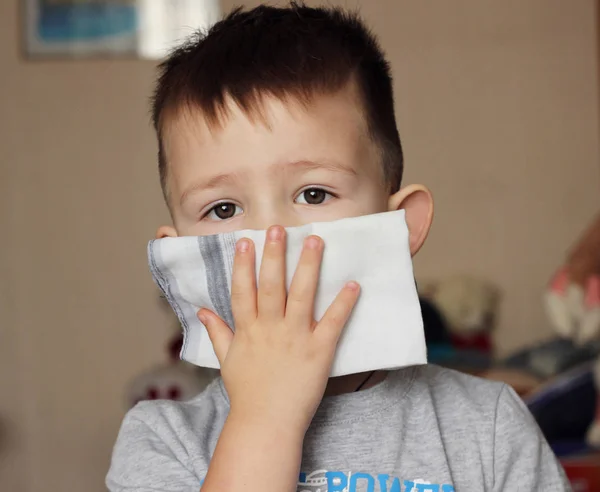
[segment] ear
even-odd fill
[[[178,235],[176,229],[172,226],[168,226],[162,225],[164,226],[159,227],[156,233],[156,239],[161,239],[167,237],[178,237]]]
[[[430,191],[424,185],[410,185],[403,188],[389,198],[388,207],[389,211],[404,209],[406,214],[406,220],[409,231],[409,242],[411,255],[414,256],[421,248],[429,232],[433,218],[433,199]]]

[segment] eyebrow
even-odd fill
[[[180,200],[180,204],[183,205],[186,200],[193,194],[201,190],[208,190],[216,188],[222,185],[234,182],[239,180],[239,174],[235,173],[231,173],[227,174],[222,174],[216,175],[206,180],[198,182],[184,191],[181,196]]]
[[[353,176],[357,176],[357,171],[351,166],[335,161],[317,161],[301,160],[282,164],[276,164],[272,166],[271,172],[278,173],[282,173],[291,172],[295,173],[306,172],[313,170],[325,169],[325,170],[344,173]],[[240,173],[229,173],[216,175],[206,180],[198,182],[183,192],[180,201],[181,206],[193,194],[199,191],[213,189],[223,185],[232,183],[240,180]]]
[[[340,172],[351,175],[356,176],[357,174],[356,170],[351,166],[340,162],[328,160],[320,161],[305,161],[303,160],[294,162],[288,163],[283,167],[283,171],[290,169],[294,171],[306,171],[323,169],[336,172]]]

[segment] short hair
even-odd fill
[[[219,124],[227,112],[227,98],[231,98],[246,114],[260,112],[261,97],[268,95],[284,100],[290,96],[307,103],[316,94],[333,94],[352,81],[356,84],[370,135],[380,151],[385,182],[392,192],[400,188],[403,171],[403,154],[395,118],[391,70],[376,38],[356,14],[337,8],[310,8],[299,2],[291,2],[289,6],[281,8],[263,5],[250,10],[237,8],[207,31],[194,34],[159,66],[159,75],[152,102],[152,116],[159,143],[159,174],[163,192],[167,200],[167,165],[162,138],[165,116],[186,108],[200,109],[209,125]]]

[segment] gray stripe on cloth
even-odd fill
[[[228,283],[228,289],[231,294],[231,282],[233,271],[233,266],[235,253],[236,243],[236,238],[234,234],[227,234],[220,236],[222,245],[221,251],[226,267]]]
[[[186,313],[185,310],[189,311],[189,306],[185,303],[181,306],[177,300],[180,295],[176,280],[168,268],[163,262],[160,252],[160,244],[159,240],[153,240],[148,243],[147,248],[150,268],[153,279],[165,296],[179,320],[182,327],[184,338],[182,347],[180,353],[180,358],[184,358],[186,353],[190,329],[188,322],[188,316],[195,316],[195,313],[190,312]]]
[[[234,329],[230,294],[228,284],[227,267],[225,262],[221,244],[217,236],[202,236],[198,238],[199,248],[206,267],[206,277],[209,296],[214,307],[218,315],[228,324],[230,328]]]

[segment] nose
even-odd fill
[[[272,226],[276,225],[284,227],[293,227],[302,225],[302,223],[296,215],[286,210],[282,207],[278,207],[260,212],[250,218],[250,229],[265,230]]]

